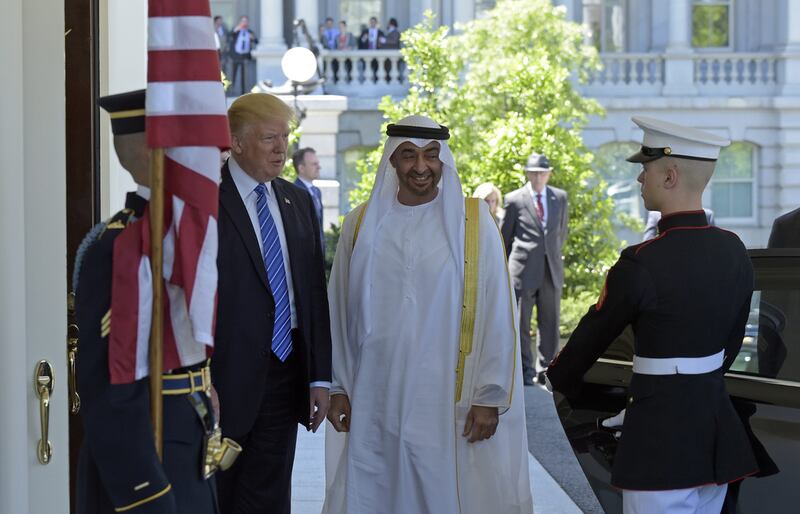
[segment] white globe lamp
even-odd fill
[[[297,83],[305,83],[312,79],[317,70],[317,61],[315,56],[309,49],[302,47],[296,47],[288,50],[282,58],[281,65],[282,71],[290,81]]]

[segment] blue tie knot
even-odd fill
[[[260,197],[265,196],[266,194],[266,187],[264,183],[258,183],[256,187],[254,188],[254,192]]]

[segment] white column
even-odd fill
[[[455,0],[453,7],[453,19],[454,25],[458,23],[466,23],[473,20],[475,17],[475,4],[474,0],[464,1]]]
[[[786,24],[786,39],[783,43],[782,48],[782,54],[781,69],[779,75],[782,79],[780,90],[780,95],[796,95],[800,94],[800,2],[793,0],[786,0],[785,8],[785,13],[783,19]]]
[[[691,0],[669,0],[669,19],[668,44],[665,51],[665,83],[662,93],[666,96],[690,96],[698,94],[694,83],[694,63],[692,59],[691,36]]]
[[[283,84],[287,79],[281,70],[280,61],[287,48],[283,33],[283,0],[261,0],[259,46],[251,53],[257,61],[257,81],[270,80],[275,85]]]
[[[101,72],[100,87],[102,95],[121,93],[147,87],[147,0],[130,0],[123,2],[108,0],[101,0],[100,13],[107,12],[107,17],[100,19],[100,68]],[[100,116],[101,144],[101,218],[105,219],[123,208],[126,192],[135,190],[136,186],[129,173],[123,169],[111,145],[112,136],[108,116],[103,112]]]
[[[317,30],[320,23],[321,22],[318,10],[319,4],[318,0],[295,0],[295,18],[304,20],[311,36],[316,40],[318,37]],[[337,27],[338,27],[338,20],[334,20]]]
[[[424,13],[427,9],[433,11],[438,21],[441,22],[442,18],[441,7],[441,2],[438,0],[409,0],[409,27],[415,26],[424,20]]]

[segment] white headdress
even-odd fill
[[[441,235],[447,239],[457,271],[462,277],[464,266],[464,247],[465,213],[463,192],[453,156],[445,140],[449,137],[448,130],[429,118],[422,116],[409,116],[389,126],[387,139],[370,198],[364,214],[350,263],[348,309],[348,334],[361,342],[371,331],[371,286],[381,278],[373,276],[374,243],[379,230],[391,230],[393,227],[383,227],[382,222],[386,215],[397,201],[399,183],[395,169],[389,159],[400,144],[408,141],[421,148],[437,140],[441,145],[439,156],[443,166],[439,189],[437,207],[441,209],[446,233]]]

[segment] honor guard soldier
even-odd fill
[[[579,394],[583,376],[627,325],[632,325],[635,336],[635,353],[627,406],[622,423],[621,436],[613,465],[611,484],[623,491],[623,512],[648,514],[677,512],[720,513],[728,484],[758,471],[748,436],[726,390],[724,377],[741,347],[753,289],[753,271],[745,247],[735,234],[709,225],[701,204],[702,193],[711,178],[720,149],[731,142],[710,133],[650,118],[636,117],[632,119],[644,132],[642,148],[627,160],[643,164],[638,180],[646,209],[662,212],[657,238],[626,248],[609,272],[598,302],[585,315],[546,374],[553,388],[571,398]]]
[[[130,172],[138,187],[137,192],[128,193],[124,209],[91,231],[80,246],[76,260],[73,287],[76,292],[76,314],[80,332],[80,352],[77,362],[77,383],[82,403],[81,411],[85,434],[80,453],[77,483],[77,513],[82,514],[125,512],[140,514],[217,513],[215,481],[209,478],[214,469],[213,454],[220,442],[209,397],[210,375],[207,361],[165,374],[163,384],[163,463],[156,453],[153,428],[150,418],[149,377],[122,384],[111,383],[109,351],[112,290],[113,261],[116,238],[145,211],[149,196],[149,156],[145,136],[145,90],[102,97],[98,104],[110,114],[116,152],[122,166]],[[138,301],[134,291],[130,301]]]

